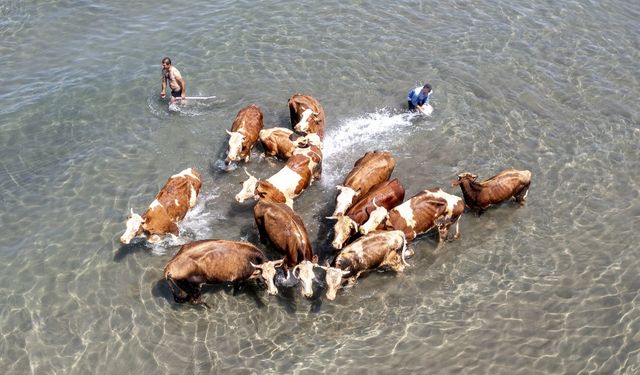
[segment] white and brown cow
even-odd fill
[[[164,269],[164,276],[170,287],[175,301],[179,303],[188,302],[195,304],[201,304],[201,289],[203,284],[228,282],[236,285],[243,281],[251,279],[260,279],[266,283],[269,294],[277,294],[277,289],[274,284],[275,270],[272,262],[268,262],[261,250],[247,242],[220,240],[200,240],[182,246],[178,252],[166,265]],[[263,269],[274,269],[273,273],[266,273]]]
[[[286,203],[289,207],[293,207],[293,199],[300,195],[310,184],[312,179],[312,174],[310,168],[310,159],[302,155],[293,155],[282,169],[272,176],[265,180],[254,177],[245,170],[245,173],[250,177],[243,184],[243,188],[235,197],[236,201],[241,203],[250,198],[258,199],[262,198],[275,202]]]
[[[396,163],[390,152],[386,151],[372,151],[364,153],[366,154],[356,161],[353,168],[347,176],[341,185],[336,186],[339,192],[336,198],[336,207],[332,216],[336,216],[343,215],[349,207],[365,196],[370,189],[377,184],[388,180],[395,167]]]
[[[376,185],[360,200],[349,208],[344,215],[335,216],[329,218],[338,220],[334,226],[334,239],[331,245],[337,249],[341,249],[344,244],[353,234],[357,233],[360,226],[369,220],[371,214],[377,211],[380,207],[384,208],[384,214],[386,217],[386,212],[404,201],[405,190],[397,178],[389,181],[384,181]],[[376,226],[380,223],[379,221]]]
[[[299,135],[288,128],[278,127],[262,129],[259,134],[259,138],[264,150],[263,156],[268,157],[273,156],[283,160],[288,160],[293,154],[296,147],[306,146],[308,142],[306,137]]]
[[[230,137],[228,145],[227,156],[224,163],[228,164],[233,161],[243,160],[248,163],[251,151],[257,140],[260,132],[263,128],[263,113],[257,105],[252,104],[239,111],[232,125],[231,131],[227,131]]]
[[[501,203],[513,198],[520,204],[524,206],[531,181],[531,172],[527,170],[523,170],[507,169],[488,179],[481,182],[476,182],[477,175],[466,172],[458,175],[458,180],[452,181],[452,186],[460,186],[464,197],[465,204],[472,209],[478,209],[480,213],[492,205]]]
[[[132,209],[126,224],[126,230],[119,240],[124,244],[129,244],[132,239],[139,236],[145,236],[149,242],[155,243],[160,241],[162,236],[167,234],[178,235],[179,231],[177,223],[183,219],[190,208],[194,207],[201,187],[201,177],[199,172],[191,167],[169,178],[147,210],[142,216],[134,213]]]
[[[323,108],[317,100],[311,96],[297,93],[292,96],[288,101],[288,104],[290,112],[291,124],[295,131],[302,133],[316,133],[322,141],[324,137],[325,115]]]
[[[323,144],[318,135],[310,133],[305,137],[306,141],[306,144],[301,144],[293,150],[293,155],[301,155],[306,157],[309,159],[309,163],[308,167],[312,175],[312,182],[321,178],[322,168],[322,162],[323,156],[322,152]]]
[[[397,272],[402,272],[407,264],[404,257],[413,255],[413,251],[407,248],[407,242],[403,232],[398,230],[392,231],[378,231],[372,232],[358,239],[344,248],[337,256],[332,267],[320,266],[327,272],[325,277],[327,290],[326,296],[330,300],[335,299],[337,292],[347,280],[352,285],[362,273],[383,267],[387,267]]]
[[[464,210],[464,204],[462,198],[449,194],[438,188],[434,188],[421,191],[407,201],[389,211],[381,227],[387,230],[402,230],[408,240],[412,240],[419,235],[427,232],[433,228],[438,228],[439,234],[439,241],[441,242],[447,239],[449,229],[452,224],[456,224],[456,233],[454,238],[459,238],[459,230],[458,221]]]

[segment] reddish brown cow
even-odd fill
[[[336,208],[332,216],[336,216],[344,214],[348,208],[362,197],[375,185],[388,180],[395,167],[396,163],[389,151],[372,151],[367,153],[355,162],[354,167],[345,179],[342,185],[338,185],[337,188],[340,192],[336,199]]]
[[[311,244],[309,240],[307,231],[302,220],[290,207],[283,203],[270,202],[261,198],[254,207],[254,216],[256,224],[259,230],[261,241],[266,242],[267,240],[274,245],[275,249],[284,256],[283,270],[287,271],[304,260],[311,260],[313,256]]]
[[[388,267],[397,272],[402,272],[407,264],[404,257],[413,255],[413,251],[407,248],[406,239],[402,231],[396,230],[392,231],[378,231],[372,232],[362,237],[345,247],[337,256],[332,267],[322,267],[326,272],[327,298],[331,300],[335,299],[338,289],[342,287],[346,277],[352,285],[363,272],[383,267]]]
[[[249,161],[251,151],[257,140],[260,132],[263,128],[263,115],[259,107],[254,104],[252,104],[242,109],[238,113],[232,125],[231,131],[226,131],[230,136],[226,159],[224,163],[228,164],[232,161],[244,160],[245,162]]]
[[[344,215],[340,215],[336,217],[330,217],[337,220],[334,229],[334,240],[331,245],[337,249],[341,249],[343,245],[352,235],[358,231],[358,227],[368,221],[371,214],[379,207],[384,207],[386,216],[386,210],[389,210],[401,203],[404,199],[405,191],[397,178],[392,180],[382,182],[376,185],[360,200],[349,208]]]
[[[465,204],[472,209],[479,209],[479,213],[481,213],[490,206],[501,203],[513,198],[523,206],[525,202],[531,181],[531,172],[527,170],[521,170],[509,169],[503,171],[492,177],[481,182],[476,182],[477,175],[466,172],[458,175],[458,180],[452,181],[452,186],[460,186],[464,197]]]
[[[452,224],[456,223],[456,233],[454,239],[459,237],[458,219],[464,213],[464,204],[462,198],[449,194],[438,188],[421,191],[409,200],[389,211],[386,219],[382,225],[384,229],[391,230],[402,230],[406,236],[407,240],[412,240],[419,235],[425,233],[435,227],[438,227],[440,243],[447,239],[449,229]]]
[[[179,231],[177,223],[182,220],[190,208],[194,207],[201,187],[201,177],[198,171],[192,168],[188,168],[169,178],[147,210],[142,216],[135,214],[132,209],[126,224],[126,230],[119,240],[124,244],[129,244],[134,237],[142,236],[147,237],[148,241],[153,243],[161,240],[160,236],[168,234],[178,235]]]
[[[288,104],[290,112],[291,124],[295,131],[303,133],[316,133],[322,141],[324,137],[325,115],[323,108],[317,100],[311,96],[297,93],[293,95],[288,101]]]
[[[305,274],[308,267],[304,267],[304,262],[311,264],[317,263],[317,256],[314,256],[307,231],[302,220],[290,207],[283,203],[270,202],[264,199],[260,199],[254,208],[254,217],[260,233],[260,237],[263,242],[269,241],[275,248],[280,253],[284,255],[282,268],[286,273],[287,280],[290,276],[289,271],[293,268],[294,274],[298,271],[296,277],[301,274]],[[311,283],[307,284],[301,278],[303,295],[310,298],[313,294]]]
[[[293,204],[293,199],[300,195],[310,184],[312,177],[310,167],[310,159],[302,155],[293,155],[287,162],[284,168],[266,180],[258,179],[250,174],[245,170],[245,172],[250,178],[244,182],[242,190],[234,198],[241,203],[250,198],[258,199],[263,198],[275,202],[285,203],[291,208]]]
[[[228,282],[236,284],[249,279],[259,278],[266,282],[269,294],[278,294],[273,280],[274,274],[263,274],[262,267],[269,263],[261,250],[249,243],[245,242],[221,240],[200,240],[182,246],[178,252],[167,264],[164,269],[164,276],[172,291],[175,301],[179,303],[188,302],[195,304],[201,304],[201,288],[204,283],[215,283]]]

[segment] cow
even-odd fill
[[[194,207],[201,187],[201,177],[199,172],[191,167],[169,178],[146,211],[142,216],[134,213],[132,208],[126,223],[126,230],[120,238],[121,243],[129,244],[134,237],[145,236],[150,243],[156,243],[161,241],[161,236],[169,234],[178,235],[179,231],[177,223],[183,219],[190,208]]]
[[[296,147],[305,147],[308,143],[307,138],[293,132],[293,130],[281,127],[275,127],[261,130],[259,134],[259,138],[264,150],[262,156],[266,157],[273,156],[283,160],[288,160],[293,154]]]
[[[250,177],[243,184],[242,190],[235,197],[236,201],[243,203],[246,199],[253,198],[257,200],[261,198],[276,202],[286,203],[289,207],[293,207],[293,199],[300,195],[310,184],[312,179],[312,174],[309,166],[311,161],[308,157],[301,155],[293,155],[282,169],[272,176],[265,180],[259,179],[248,173],[245,168],[245,173]]]
[[[199,240],[182,246],[178,252],[166,265],[164,269],[164,277],[171,289],[174,299],[178,303],[189,302],[193,304],[204,304],[201,300],[201,290],[203,285],[209,283],[232,283],[237,286],[241,282],[251,279],[261,279],[267,284],[268,293],[273,295],[278,293],[273,280],[275,273],[269,275],[263,270],[269,265],[277,264],[277,262],[268,262],[261,250],[248,242],[221,240]]]
[[[438,228],[439,236],[439,242],[443,242],[447,239],[449,230],[452,224],[456,224],[456,230],[455,239],[459,238],[459,225],[458,221],[464,210],[464,204],[462,198],[456,196],[445,192],[439,188],[434,188],[421,191],[407,201],[389,211],[379,228],[387,230],[402,230],[408,240],[413,240],[419,235],[427,232],[433,228]]]
[[[404,257],[413,255],[413,251],[407,248],[407,241],[402,231],[394,230],[392,231],[374,231],[346,246],[337,256],[332,267],[328,266],[319,266],[327,272],[325,278],[327,289],[326,295],[329,300],[335,299],[337,291],[342,287],[344,281],[354,284],[356,280],[362,273],[379,268],[386,267],[390,268],[396,272],[402,272],[407,264]]]
[[[257,140],[260,132],[263,128],[263,114],[259,107],[254,104],[252,104],[239,111],[231,127],[231,131],[226,130],[230,137],[228,145],[227,155],[225,162],[227,165],[233,161],[243,160],[245,162],[249,161],[251,151]]]
[[[316,133],[322,141],[324,137],[325,117],[324,109],[316,99],[311,96],[297,93],[292,96],[288,101],[288,106],[290,111],[291,125],[296,132],[305,133]]]
[[[452,186],[454,187],[459,185],[462,191],[465,203],[470,209],[478,209],[478,215],[490,206],[501,203],[513,198],[521,205],[525,204],[526,199],[531,181],[531,172],[527,170],[523,170],[507,169],[488,179],[481,182],[476,182],[477,175],[467,172],[458,175],[458,180],[452,181]]]
[[[386,216],[386,210],[389,210],[403,202],[405,193],[404,188],[397,178],[389,181],[384,181],[376,185],[363,197],[355,204],[350,207],[344,215],[335,216],[328,218],[337,220],[334,226],[334,239],[331,245],[336,249],[341,249],[343,245],[353,234],[357,233],[360,226],[369,220],[371,214],[379,207],[386,209],[384,213]]]
[[[320,179],[322,171],[322,160],[323,156],[322,152],[323,144],[320,139],[316,134],[308,134],[305,138],[307,142],[305,145],[301,145],[295,148],[292,155],[301,155],[307,157],[309,161],[308,167],[312,176],[312,182]]]
[[[362,197],[375,185],[388,180],[395,167],[396,163],[389,151],[370,151],[355,162],[354,166],[341,185],[336,186],[340,192],[336,198],[336,207],[332,216],[336,216],[343,215],[349,207]]]
[[[260,234],[260,238],[263,243],[270,242],[280,254],[284,255],[282,268],[288,273],[295,266],[304,260],[311,260],[313,257],[313,252],[306,228],[301,218],[290,207],[283,203],[278,203],[260,199],[254,207],[254,218]]]

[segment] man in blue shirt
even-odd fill
[[[408,105],[408,109],[411,111],[418,111],[425,114],[430,114],[433,110],[429,103],[429,98],[432,92],[431,85],[428,83],[421,87],[417,87],[409,92],[407,97]]]

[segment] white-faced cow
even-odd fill
[[[480,214],[491,205],[502,203],[514,197],[519,204],[524,205],[531,181],[531,172],[527,170],[521,170],[509,169],[503,171],[492,177],[481,182],[476,182],[477,175],[466,172],[458,175],[458,180],[452,181],[452,186],[460,186],[464,197],[465,204],[472,209],[478,209]]]
[[[288,160],[293,154],[296,147],[303,147],[308,144],[307,137],[299,135],[287,128],[277,127],[260,130],[259,138],[264,150],[263,156],[267,157],[274,156],[283,160]]]
[[[407,264],[405,260],[405,256],[411,256],[413,252],[407,248],[404,233],[398,230],[392,231],[378,231],[372,232],[358,239],[344,248],[335,259],[333,267],[320,266],[327,272],[325,277],[327,290],[326,296],[330,300],[335,299],[337,292],[346,280],[352,285],[362,273],[379,268],[387,267],[397,272],[402,272]]]
[[[192,168],[188,168],[175,175],[171,176],[142,216],[135,214],[132,209],[126,224],[126,230],[119,240],[124,244],[129,244],[134,237],[145,236],[150,243],[156,243],[160,241],[162,236],[167,234],[178,235],[179,231],[177,223],[182,220],[190,208],[194,207],[201,187],[201,177],[199,172]]]
[[[355,162],[354,166],[341,185],[337,186],[339,192],[336,198],[336,207],[332,216],[338,216],[344,214],[348,208],[366,194],[375,185],[388,180],[395,167],[396,163],[389,151],[372,151],[367,153]]]
[[[334,239],[331,245],[337,249],[341,249],[344,244],[353,234],[357,233],[360,226],[369,220],[371,214],[375,212],[380,207],[385,208],[384,215],[386,216],[386,212],[404,201],[405,190],[397,178],[389,181],[384,181],[376,185],[361,199],[349,208],[344,215],[335,216],[329,218],[338,220],[334,226]]]
[[[284,168],[266,180],[258,179],[250,174],[245,169],[245,173],[250,177],[243,184],[243,188],[235,197],[236,201],[241,203],[250,198],[258,199],[262,198],[270,201],[277,202],[286,203],[289,207],[293,207],[293,199],[300,195],[311,183],[312,175],[309,166],[311,161],[308,157],[301,155],[293,155],[287,162]]]
[[[182,246],[178,252],[167,264],[164,269],[164,276],[172,291],[175,301],[179,303],[188,302],[195,304],[201,304],[201,286],[208,283],[220,283],[225,282],[237,284],[248,279],[262,279],[267,286],[269,294],[278,294],[274,282],[275,270],[272,262],[268,262],[261,250],[247,242],[221,240],[200,240]],[[266,274],[264,270],[268,264],[274,270],[273,274]]]
[[[228,164],[233,161],[243,160],[248,163],[251,151],[257,141],[259,133],[263,128],[263,114],[258,106],[252,104],[239,111],[232,125],[231,131],[227,131],[230,137],[228,145],[227,156],[224,163]]]
[[[288,104],[290,112],[291,124],[295,131],[302,133],[314,133],[318,135],[322,141],[324,137],[325,115],[323,108],[317,100],[311,96],[297,93],[293,95],[288,101]]]
[[[408,240],[412,240],[419,235],[427,232],[433,228],[437,227],[439,232],[439,241],[441,242],[447,239],[449,229],[452,224],[456,224],[456,233],[454,238],[459,238],[459,232],[458,221],[464,210],[464,204],[462,198],[449,194],[438,188],[425,190],[420,192],[407,201],[389,211],[385,220],[381,225],[382,228],[388,230],[402,230]]]

